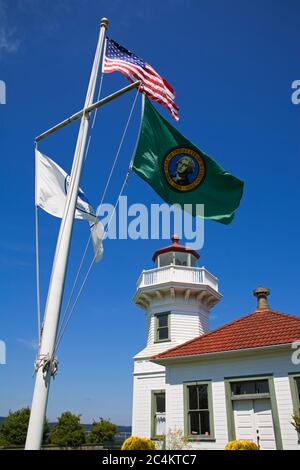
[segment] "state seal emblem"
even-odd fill
[[[181,192],[186,192],[191,191],[198,187],[202,182],[205,176],[205,163],[203,158],[195,149],[181,147],[170,150],[165,157],[163,163],[163,170],[166,180],[171,187]]]

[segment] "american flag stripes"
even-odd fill
[[[110,73],[115,71],[119,71],[125,75],[132,82],[139,80],[142,82],[140,90],[150,98],[166,107],[171,113],[175,120],[179,121],[179,117],[178,113],[179,109],[175,103],[175,92],[168,82],[163,78],[148,64],[142,59],[122,46],[112,39],[106,38],[106,46],[102,69],[102,73]]]

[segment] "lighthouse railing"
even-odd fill
[[[166,266],[143,271],[137,282],[137,288],[145,287],[169,282],[173,282],[193,284],[203,284],[208,285],[215,290],[218,291],[218,279],[210,273],[203,267],[198,268],[194,267],[180,266],[174,264]]]

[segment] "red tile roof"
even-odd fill
[[[260,309],[249,314],[180,345],[155,356],[151,359],[160,359],[204,354],[254,348],[291,343],[300,339],[300,317],[279,312],[269,309]]]

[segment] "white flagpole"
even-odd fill
[[[89,113],[83,113],[73,160],[69,190],[67,195],[66,206],[60,228],[52,270],[44,318],[39,354],[36,363],[36,377],[29,424],[25,448],[27,450],[37,450],[41,447],[51,376],[56,373],[57,363],[53,356],[61,307],[67,265],[75,211],[79,187],[81,172],[84,160],[85,148],[89,124]],[[100,32],[85,102],[84,109],[92,105],[94,96],[101,55],[104,43],[108,20],[104,17],[100,23]]]

